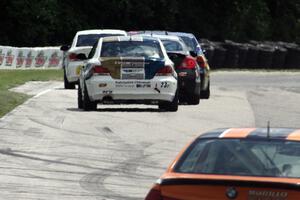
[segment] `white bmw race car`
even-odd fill
[[[178,107],[177,75],[174,69],[174,65],[167,55],[166,51],[162,43],[158,38],[137,36],[121,36],[117,37],[109,37],[101,38],[98,43],[94,45],[89,57],[81,71],[79,80],[78,97],[78,107],[87,110],[96,110],[98,103],[108,104],[112,104],[116,103],[121,104],[158,104],[160,109],[168,111],[177,111]],[[77,58],[82,60],[86,59],[85,54],[79,54]]]
[[[82,60],[78,60],[76,56],[81,53],[85,54],[87,57],[92,47],[99,39],[100,38],[110,36],[124,36],[128,34],[124,31],[120,30],[114,30],[106,29],[102,30],[89,30],[81,31],[77,32],[74,38],[71,46],[63,46],[62,45],[61,50],[65,52],[64,55],[63,65],[64,73],[64,85],[65,89],[75,89],[75,84],[79,82],[78,81],[80,70],[83,65],[83,61]]]

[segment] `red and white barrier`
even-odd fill
[[[0,69],[32,69],[37,68],[35,69],[43,68],[41,69],[58,68],[62,68],[63,53],[60,49],[60,47],[48,47],[26,48],[21,48],[5,46],[0,46]]]

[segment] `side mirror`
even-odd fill
[[[79,53],[81,54],[76,55],[76,58],[79,60],[87,60],[87,56],[83,53]]]
[[[197,53],[193,51],[191,51],[189,52],[192,57],[197,57]]]
[[[71,48],[70,47],[69,45],[64,45],[60,47],[60,50],[63,51],[67,51]]]

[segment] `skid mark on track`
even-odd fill
[[[95,136],[95,134],[85,132],[74,130],[65,129],[65,128],[58,127],[55,125],[47,123],[41,120],[30,117],[28,117],[29,120],[40,125],[53,129],[63,131],[74,134],[78,134],[91,136]]]
[[[115,151],[114,149],[111,155],[111,161],[120,160],[125,160],[119,163],[112,162],[115,164],[113,168],[109,168],[106,170],[96,171],[89,174],[83,177],[80,181],[80,186],[87,191],[88,191],[100,197],[98,199],[108,198],[112,198],[118,200],[130,199],[134,200],[141,199],[135,197],[125,196],[109,189],[107,186],[108,184],[104,181],[111,177],[115,176],[128,179],[135,183],[139,180],[154,178],[150,176],[145,178],[145,175],[137,173],[137,168],[142,165],[146,164],[147,156],[144,155],[144,149],[145,149],[153,144],[135,145],[129,144],[125,141],[112,130],[106,126],[104,127],[97,127],[97,130],[104,134],[106,138],[110,140],[110,144],[109,148],[119,147]],[[125,151],[130,150],[130,153]]]

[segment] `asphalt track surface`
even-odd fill
[[[265,127],[270,120],[273,127],[300,127],[300,72],[295,72],[214,72],[211,79],[212,91],[211,99],[201,101],[199,106],[189,106],[181,105],[176,113],[159,111],[156,106],[132,105],[98,105],[98,110],[94,112],[84,112],[77,109],[77,90],[63,90],[61,82],[29,84],[16,89],[30,94],[38,94],[0,120],[0,199],[11,200],[20,199],[79,199],[97,200],[112,199],[143,199],[151,186],[159,177],[181,149],[195,137],[205,131],[217,128],[232,127]]]

